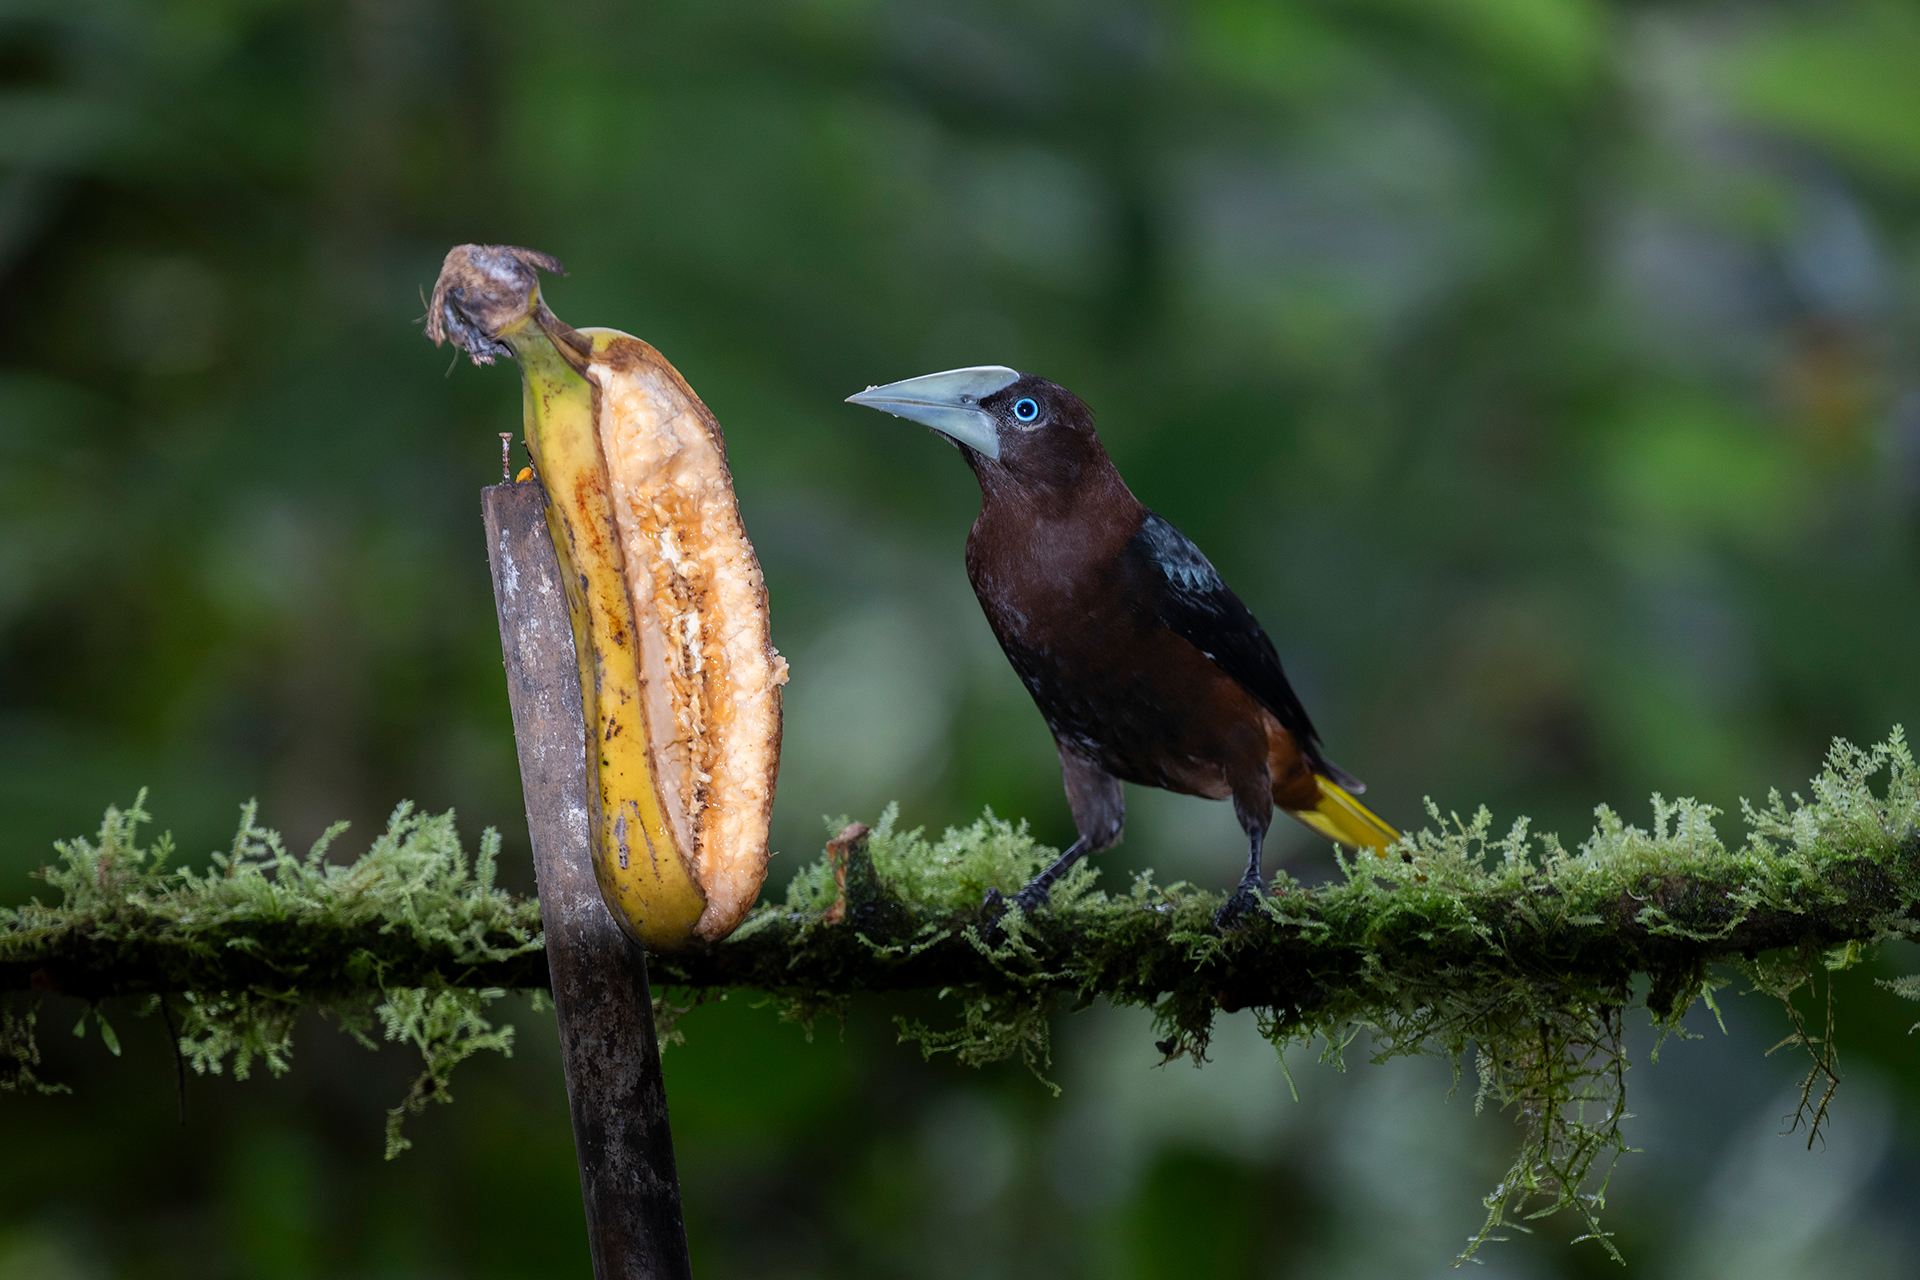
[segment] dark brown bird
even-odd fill
[[[1122,780],[1212,799],[1231,799],[1250,846],[1247,870],[1217,920],[1230,924],[1250,909],[1262,890],[1261,851],[1275,805],[1338,843],[1383,850],[1399,834],[1353,798],[1365,786],[1329,761],[1265,631],[1191,540],[1134,498],[1101,444],[1087,405],[1059,385],[998,365],[937,373],[873,388],[847,399],[929,426],[955,443],[979,479],[984,503],[967,542],[967,572],[987,620],[1054,735],[1078,840],[1014,899],[1029,914],[1045,903],[1053,883],[1080,858],[1119,843],[1123,822]]]

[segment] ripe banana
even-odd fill
[[[590,774],[592,857],[602,896],[629,934],[650,948],[671,949],[720,939],[736,928],[755,902],[766,872],[768,831],[781,734],[780,690],[788,668],[770,642],[765,581],[741,523],[719,424],[673,367],[650,344],[611,329],[572,329],[553,316],[541,297],[536,269],[561,273],[557,259],[512,246],[465,245],[450,251],[431,299],[426,332],[437,344],[448,337],[479,365],[510,355],[522,370],[526,440],[546,496],[546,514],[567,592],[581,674]]]

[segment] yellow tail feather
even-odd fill
[[[1313,810],[1290,811],[1295,818],[1338,843],[1358,848],[1370,848],[1383,857],[1386,847],[1399,838],[1400,833],[1370,811],[1353,796],[1327,777],[1315,775],[1322,798]]]

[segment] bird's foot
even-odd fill
[[[1265,894],[1264,886],[1258,877],[1247,877],[1242,880],[1236,890],[1216,912],[1214,918],[1215,927],[1223,931],[1241,927],[1260,912],[1260,900]]]
[[[981,939],[991,948],[998,948],[1004,944],[1006,936],[1002,921],[1010,904],[998,889],[994,888],[987,891],[982,903],[978,928]]]
[[[979,925],[982,938],[991,946],[998,947],[1004,943],[1006,935],[1001,922],[1010,906],[1018,906],[1024,918],[1031,918],[1037,910],[1048,901],[1050,886],[1036,887],[1030,883],[1009,900],[997,889],[989,889],[982,902]]]

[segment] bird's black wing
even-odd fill
[[[1213,663],[1265,706],[1294,738],[1313,767],[1351,791],[1362,791],[1365,786],[1325,758],[1309,715],[1286,678],[1275,647],[1253,614],[1225,583],[1198,547],[1168,521],[1148,510],[1141,528],[1127,546],[1130,568],[1140,573],[1158,620],[1206,654]]]

